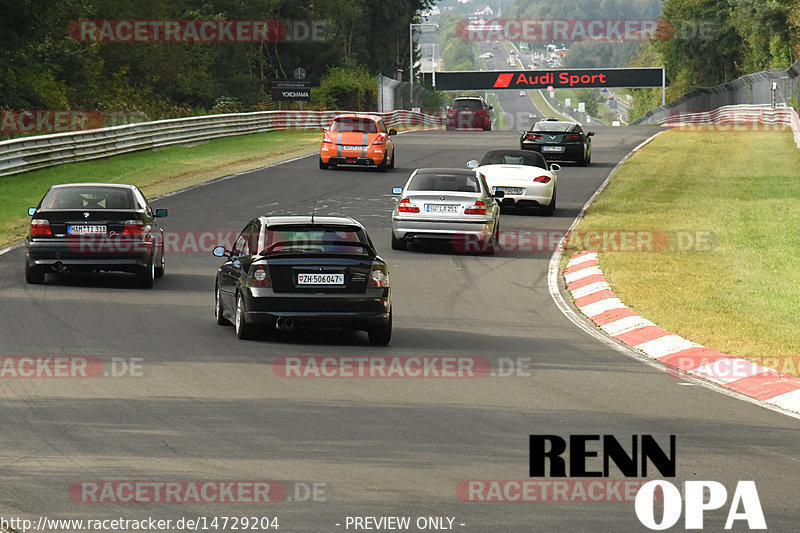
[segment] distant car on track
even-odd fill
[[[391,137],[397,134],[396,129],[387,129],[381,117],[367,114],[343,114],[334,118],[331,124],[323,133],[323,140],[320,148],[319,163],[319,169],[326,169],[340,165],[355,165],[376,167],[379,171],[394,168],[396,159],[395,148]]]
[[[486,103],[484,99],[480,97],[456,97],[448,110],[445,119],[446,130],[467,129],[480,129],[486,131],[490,131],[492,126],[492,114],[493,106]]]
[[[409,242],[431,240],[452,242],[458,239],[473,239],[480,242],[482,249],[492,252],[499,232],[500,208],[494,197],[503,197],[503,192],[492,194],[482,174],[467,169],[426,168],[414,170],[404,187],[394,187],[393,193],[399,195],[392,217],[391,245],[394,250],[405,250]]]
[[[519,96],[522,97],[527,96],[527,92],[524,90],[523,90],[519,92]]]
[[[503,195],[501,202],[501,206],[510,206],[541,209],[543,213],[550,216],[554,214],[556,206],[557,178],[556,172],[561,169],[558,164],[549,164],[541,154],[530,151],[502,149],[487,152],[479,162],[475,160],[468,162],[467,166],[484,175],[488,185],[493,192],[502,191]]]
[[[595,132],[584,132],[580,124],[573,121],[566,121],[549,118],[536,122],[529,131],[520,130],[520,149],[540,152],[549,161],[573,161],[582,166],[590,165],[592,156],[591,138]]]
[[[140,286],[153,287],[154,278],[164,276],[165,269],[164,236],[157,219],[167,216],[167,209],[153,209],[141,191],[134,185],[107,183],[72,183],[52,186],[37,206],[29,208],[28,213],[32,218],[28,235],[25,240],[25,278],[28,283],[35,284],[43,283],[47,272],[81,272],[118,271],[135,273]]]
[[[261,216],[250,221],[238,237],[230,251],[219,245],[213,252],[215,256],[225,258],[216,275],[215,298],[215,316],[219,325],[234,324],[237,336],[242,339],[252,338],[260,327],[262,331],[291,329],[297,326],[344,327],[366,330],[371,344],[384,345],[390,343],[392,328],[391,296],[388,267],[378,254],[364,227],[354,219],[341,217],[287,216],[272,217]]]

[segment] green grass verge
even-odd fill
[[[549,105],[546,99],[550,96],[544,97],[541,90],[529,90],[528,93],[533,102],[535,107],[546,117],[553,117],[571,121],[575,119],[559,112]]]
[[[800,304],[800,261],[796,260],[800,243],[800,181],[796,170],[800,167],[800,153],[788,132],[689,132],[671,131],[664,133],[626,162],[590,209],[577,230],[620,229],[667,231],[712,231],[717,244],[710,251],[606,252],[600,254],[600,266],[619,297],[629,306],[666,329],[708,347],[800,376]]]
[[[507,127],[508,121],[494,93],[489,93],[489,103],[493,106],[493,110],[495,114],[495,121],[493,125],[493,129],[502,129]]]
[[[321,136],[320,131],[280,131],[224,138],[190,146],[176,146],[121,155],[90,161],[72,163],[0,178],[0,248],[19,241],[27,234],[29,219],[26,208],[36,205],[47,190],[54,184],[89,181],[129,183],[138,185],[148,197],[160,195],[238,172],[261,167],[294,157],[311,153],[318,149]]]

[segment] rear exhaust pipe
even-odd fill
[[[290,318],[286,318],[284,322],[284,329],[288,331],[292,330],[293,328],[293,320]]]
[[[276,321],[275,326],[277,330],[283,330],[285,326],[285,319],[282,317],[278,317]]]
[[[52,265],[52,269],[57,272],[64,270],[66,268],[63,264],[62,262],[58,261]]]

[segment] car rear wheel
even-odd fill
[[[219,325],[227,326],[231,325],[230,321],[224,317],[223,308],[220,289],[218,285],[215,288],[215,313],[216,323]]]
[[[246,322],[243,299],[240,293],[237,293],[236,300],[235,320],[234,324],[237,337],[244,340],[253,338],[253,326]]]
[[[375,345],[388,345],[391,339],[392,329],[392,314],[390,310],[388,322],[387,323],[370,329],[367,331],[370,344]]]
[[[151,257],[148,263],[148,265],[140,269],[136,274],[136,278],[138,283],[140,287],[146,288],[150,288],[154,286],[155,272],[155,264],[154,259],[155,258]]]
[[[389,170],[390,169],[394,169],[395,167],[396,153],[396,149],[393,149],[392,152],[392,156],[391,160],[388,165]]]
[[[407,241],[401,238],[401,239],[396,238],[392,231],[391,238],[391,248],[394,250],[405,250],[407,247]]]
[[[41,267],[30,266],[26,260],[25,265],[25,279],[28,284],[39,284],[44,283],[45,273]]]
[[[329,164],[325,162],[324,163],[320,155],[319,162],[319,168],[323,170],[325,170],[329,168]]]
[[[380,164],[377,165],[377,170],[381,172],[385,172],[387,168],[388,164],[388,153],[384,153],[384,157]]]
[[[164,276],[165,272],[165,256],[163,248],[160,257],[159,266],[155,268],[154,274],[156,278],[160,278]]]
[[[542,208],[542,211],[544,215],[549,216],[553,216],[554,213],[556,208],[556,191],[554,190],[552,198],[550,204],[547,206]]]
[[[589,165],[591,161],[591,154],[587,154],[589,155],[582,160],[578,162],[579,165],[585,167]]]

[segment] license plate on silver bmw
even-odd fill
[[[456,204],[425,204],[426,210],[427,212],[438,213],[459,213],[459,206]]]
[[[344,285],[344,274],[308,273],[298,274],[298,285]]]

